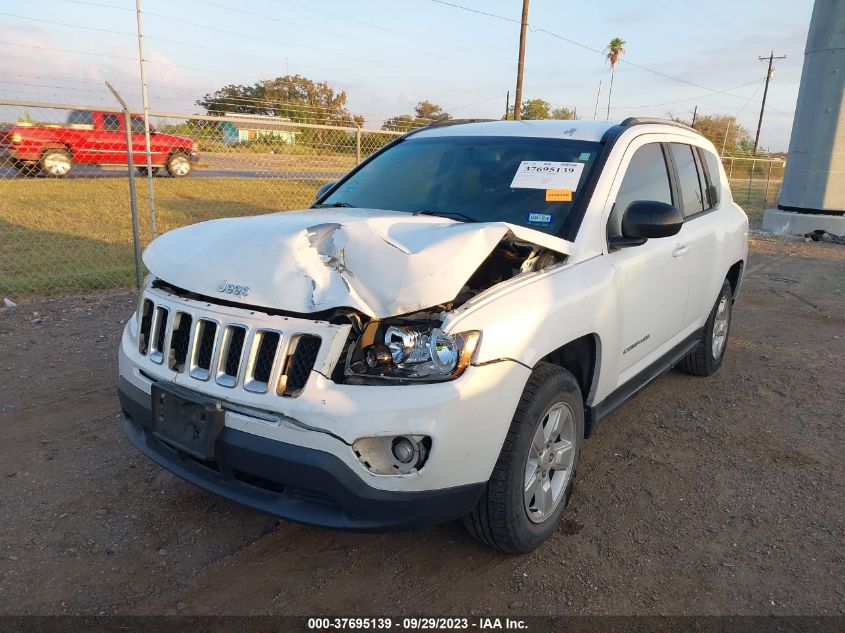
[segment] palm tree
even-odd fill
[[[610,64],[611,74],[610,86],[608,94],[607,118],[609,121],[610,115],[610,109],[613,83],[616,65],[618,64],[620,58],[625,52],[625,41],[617,37],[611,40],[605,50],[608,63]]]

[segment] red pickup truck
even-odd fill
[[[66,125],[24,124],[0,126],[0,162],[9,164],[25,175],[35,175],[41,172],[50,177],[63,177],[68,175],[76,165],[128,165],[125,118],[121,113],[93,111],[70,111]],[[172,177],[187,177],[198,157],[196,144],[192,139],[157,132],[150,126],[151,163],[154,174],[164,167]],[[146,174],[146,150],[143,117],[130,115],[133,159],[140,172]]]

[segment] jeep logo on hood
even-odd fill
[[[249,286],[232,283],[227,280],[225,280],[219,284],[217,288],[218,292],[230,294],[237,296],[246,297],[250,292]]]

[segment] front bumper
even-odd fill
[[[426,491],[389,491],[370,487],[341,459],[328,452],[278,441],[226,427],[218,439],[218,459],[214,462],[199,461],[161,441],[150,432],[152,413],[149,394],[121,378],[118,391],[125,418],[124,432],[133,445],[157,463],[182,478],[202,488],[242,504],[288,520],[331,528],[362,531],[393,531],[419,528],[455,519],[469,512],[484,488],[484,482]]]

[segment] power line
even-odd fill
[[[406,38],[411,37],[446,45],[455,48],[489,56],[489,51],[479,51],[461,46],[448,41],[410,32],[406,29],[398,29],[365,21],[347,16],[315,8],[312,6],[291,0],[275,0],[275,1],[302,8],[320,14],[325,15],[384,32],[396,34]]]
[[[718,90],[665,73],[633,62],[626,58],[620,60],[620,62],[661,77],[699,88],[715,94],[721,94],[738,99],[744,98],[723,90]],[[465,11],[513,23],[521,22],[515,19],[485,11],[468,7],[443,0],[429,0],[432,2]],[[604,56],[604,51],[540,27],[533,27],[532,31],[542,33],[584,49]]]

